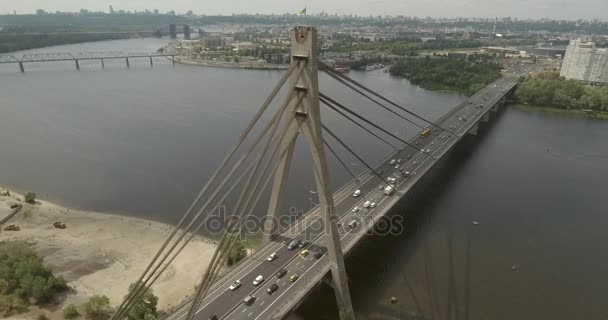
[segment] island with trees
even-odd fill
[[[404,77],[408,79],[413,83],[430,90],[441,90],[461,92],[469,95],[473,94],[492,82],[500,78],[501,74],[499,65],[492,63],[482,63],[459,60],[453,60],[442,58],[432,58],[428,56],[421,59],[411,59],[397,62],[390,67],[390,75]]]
[[[555,70],[550,70],[538,74],[530,75],[521,79],[514,93],[515,101],[519,104],[519,108],[555,113],[566,113],[576,115],[582,115],[594,118],[603,119],[608,119],[608,87],[589,86],[575,80],[567,80],[559,75],[559,71]]]

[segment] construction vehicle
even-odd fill
[[[64,229],[66,228],[66,224],[62,222],[56,222],[52,225],[56,228],[60,229]]]
[[[3,229],[6,231],[19,231],[20,229],[21,228],[17,225],[13,224],[10,224]]]

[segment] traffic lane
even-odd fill
[[[255,269],[250,270],[239,279],[242,282],[241,287],[244,288],[251,282],[251,287],[254,279],[260,274],[262,275],[272,273],[272,271],[278,271],[281,267],[276,267],[273,269],[267,269],[266,264],[265,266],[262,259]],[[218,314],[221,309],[225,307],[230,300],[234,300],[234,297],[230,297],[233,295],[228,295],[224,297],[216,297],[215,300],[222,300],[217,303],[203,303],[203,308],[212,311],[208,312],[201,312],[204,310],[200,310],[199,312],[204,320],[205,313],[209,313],[209,316]],[[350,200],[351,194],[349,192],[338,205],[338,208],[343,205],[347,207],[351,205]],[[283,253],[278,256],[283,257],[279,262],[282,260],[288,260],[296,254],[295,252],[290,254],[288,250],[286,255]],[[310,231],[310,227],[305,227],[304,230],[299,234],[301,235]],[[291,240],[298,237],[290,236],[286,239]],[[310,237],[304,238],[299,236],[300,240],[311,239]],[[321,228],[315,228],[321,232],[315,235],[318,235],[323,232]],[[319,219],[317,216],[316,220],[309,224],[309,226]],[[285,248],[285,245],[278,245],[280,249],[281,247]],[[233,302],[237,303],[243,299],[239,299]],[[231,281],[230,284],[226,283],[226,288],[234,281]],[[272,250],[268,250],[268,254],[270,254]],[[228,289],[223,289],[230,292]],[[337,210],[337,212],[343,212],[338,210]],[[221,291],[221,288],[217,289]],[[251,291],[255,293],[255,290]],[[236,290],[242,289],[240,288]]]
[[[220,286],[215,293],[208,295],[212,300],[204,300],[197,314],[197,319],[200,313],[201,319],[207,319],[213,315],[223,314],[226,311],[223,311],[229,303],[235,304],[240,302],[246,295],[240,297],[235,297],[232,293],[237,291],[241,292],[246,290],[250,290],[254,287],[252,282],[258,275],[262,274],[263,276],[269,272],[268,267],[265,263],[267,256],[262,256],[258,259],[252,259],[257,265],[249,269],[239,277],[235,276],[229,281],[225,282],[224,286]],[[279,243],[275,243],[267,252],[269,256],[273,252],[277,252],[277,259],[275,264],[280,262],[289,260],[289,256],[293,256],[293,253],[287,250],[285,246]],[[236,280],[241,281],[241,287],[234,291],[229,290],[228,287]],[[314,224],[321,217],[316,217],[306,225]],[[304,227],[304,230],[299,233],[300,235],[308,228]]]
[[[245,318],[240,315],[246,315],[253,318],[259,315],[280,297],[286,293],[292,287],[300,282],[301,278],[293,282],[290,281],[290,277],[295,274],[301,276],[305,274],[307,270],[311,268],[312,254],[309,254],[307,257],[297,256],[290,264],[289,272],[281,279],[267,283],[265,286],[258,291],[258,298],[254,304],[248,307],[242,306],[240,309],[233,313],[236,317],[230,317],[233,318]],[[267,291],[273,284],[277,284],[280,288],[275,292],[269,295]]]
[[[254,302],[254,304],[250,306],[241,305],[231,313],[227,318],[230,319],[234,318],[238,319],[255,315],[260,311],[267,302],[273,302],[275,298],[271,297],[264,297],[262,300]],[[316,260],[311,252],[305,259],[300,256],[296,256],[288,265],[283,267],[288,271],[287,275],[290,276],[295,273],[300,274],[306,273],[311,266],[310,261]],[[352,206],[363,201],[364,199],[359,200],[353,197],[353,201],[345,201],[342,205],[348,205],[348,211],[336,211],[345,213],[339,220],[343,221],[346,219],[352,218],[355,213],[352,213]],[[366,189],[370,189],[369,193],[374,200],[379,199],[380,196],[378,192],[375,192],[378,182],[374,182],[372,178],[361,188]],[[318,248],[325,248],[324,238],[317,238],[308,248],[314,250],[318,250]],[[257,296],[263,295],[265,291],[274,283],[269,282],[257,290]],[[282,290],[288,290],[292,285],[279,281],[279,288],[285,288]],[[342,240],[347,232],[343,223],[341,228],[339,229]],[[320,259],[327,259],[326,250],[323,250],[324,255]],[[295,282],[301,282],[299,279]]]
[[[256,319],[260,318],[270,309],[272,304],[275,303],[287,302],[292,296],[298,292],[297,290],[310,282],[309,276],[317,273],[321,271],[325,265],[329,263],[327,255],[325,255],[318,260],[310,255],[304,258],[300,257],[293,260],[291,265],[299,271],[300,278],[292,285],[286,286],[284,291],[272,300],[271,304],[266,307],[260,303],[255,308],[251,308],[246,311],[242,309],[238,312],[235,312],[230,319],[246,319],[251,318]],[[350,235],[353,231],[352,229],[348,230],[344,229],[340,236],[342,244],[344,243],[344,239]],[[381,193],[373,192],[369,195],[374,198],[382,196]],[[371,210],[367,212],[366,216],[371,216],[375,213]],[[350,213],[344,218],[351,218],[356,213]],[[263,300],[266,304],[267,299]]]
[[[268,268],[265,272],[265,274],[276,274],[275,270],[277,271],[282,268],[286,269],[289,275],[293,274],[294,269],[300,272],[306,271],[307,265],[306,263],[300,264],[298,255],[299,250],[295,250],[290,255],[288,250],[285,249],[281,252],[277,252],[278,257],[273,267],[273,263],[267,264]],[[322,250],[325,257],[326,247],[323,247],[325,241],[319,237],[323,234],[323,228],[317,228],[314,230],[318,233],[311,233],[317,237],[312,244],[306,247],[308,250]],[[265,284],[263,284],[250,290],[249,294],[258,297],[263,294],[273,284],[272,280],[272,276],[269,278],[263,275],[266,279],[271,279]],[[252,306],[261,304],[267,300],[257,301],[251,306],[246,306],[241,302],[231,313],[229,310],[228,314],[243,314],[248,315],[252,312],[247,312]],[[352,207],[350,207],[353,203],[356,204],[357,198],[353,197],[354,201],[347,198],[339,204],[348,207],[348,211],[347,210],[340,220],[347,218]],[[368,184],[373,184],[373,181],[369,181],[363,186],[365,190]],[[283,261],[279,261],[279,257],[286,257]],[[255,279],[256,275],[251,275],[249,279]],[[309,256],[313,256],[312,252]],[[343,211],[337,211],[338,212],[345,212]],[[284,264],[288,261],[287,265]]]
[[[259,312],[263,312],[262,308],[265,308],[266,303],[273,304],[276,298],[282,295],[296,283],[301,283],[303,279],[299,279],[292,283],[287,279],[294,274],[298,274],[300,277],[308,272],[311,266],[310,261],[317,261],[311,251],[307,257],[303,257],[300,255],[295,256],[284,269],[288,271],[284,278],[288,280],[278,280],[275,282],[270,281],[261,287],[256,292],[256,300],[251,306],[241,305],[227,315],[225,319],[243,319],[257,315]],[[325,248],[325,239],[322,237],[318,237],[311,245],[307,247],[310,251],[313,248],[321,247]],[[266,290],[274,283],[279,284],[279,290],[272,295],[268,295]],[[341,217],[341,220],[349,218],[349,213],[347,213]],[[326,249],[323,255],[320,259],[327,258]]]
[[[250,271],[241,281],[243,288],[249,287],[250,293],[254,293],[260,290],[259,288],[252,288],[253,284],[249,286],[247,281],[253,281],[258,275],[258,273],[267,278],[269,274],[275,274],[281,267],[277,266],[276,263],[266,264],[262,262],[263,268]],[[352,207],[357,204],[358,199],[351,196],[352,198],[347,197],[338,204],[336,212],[343,212],[346,214],[351,211]],[[297,253],[296,251],[290,253],[287,249],[282,249],[280,254],[277,252],[278,256],[276,262],[282,265],[287,261],[294,257]],[[374,177],[365,183],[361,188],[366,192],[373,189],[378,183],[373,181]],[[308,226],[301,234],[311,231],[311,235],[318,237],[323,233],[324,228],[316,228],[312,232]],[[220,307],[225,307],[228,302],[224,302]],[[208,308],[212,308],[210,305]]]

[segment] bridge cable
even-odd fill
[[[329,74],[332,74],[345,80],[375,96],[382,100],[407,113],[435,127],[447,132],[454,134],[453,132],[440,126],[429,120],[407,109],[388,99],[351,78],[344,75],[336,71],[331,67],[319,61],[319,65],[322,71],[324,71]]]
[[[269,159],[269,162],[264,170],[264,174],[261,176],[266,175],[266,174],[269,164],[272,160],[276,154],[278,148],[281,143],[281,141],[285,135],[287,130],[289,126],[293,121],[293,119],[290,119],[283,130],[284,131],[280,134],[281,138],[274,147],[274,151],[272,152],[273,156]],[[210,263],[210,268],[207,270],[212,270],[211,275],[212,279],[216,277],[212,274],[214,273],[216,268],[217,268],[217,265],[212,267],[213,263]],[[213,283],[213,281],[211,280],[210,282],[207,278],[208,285],[207,283],[207,288],[204,288],[205,292],[204,291],[203,296],[205,295],[209,288]],[[259,181],[259,177],[257,184],[256,182],[256,187],[252,188],[246,187],[249,189],[246,191],[257,190],[258,190]],[[242,206],[238,206],[234,211],[235,212],[240,212],[240,216],[242,216],[241,207]],[[249,202],[251,198],[251,195],[250,195],[245,206],[246,208],[249,203]],[[261,192],[256,199],[256,204],[261,194]],[[250,214],[253,209],[253,207],[251,207],[249,212],[248,215]],[[303,97],[299,97],[298,103],[300,102]],[[281,156],[282,158],[284,153],[285,155],[286,150],[284,150]],[[243,198],[245,194],[244,195],[244,191],[240,198]],[[220,261],[224,259],[220,256]],[[232,215],[235,217],[236,213]]]
[[[404,140],[389,132],[378,125],[370,121],[364,117],[344,106],[338,102],[329,97],[322,93],[318,93],[320,94],[320,101],[327,106],[336,111],[336,106],[365,122],[395,139],[415,149],[420,151],[427,156],[436,159],[432,155]]]
[[[200,209],[181,236],[165,255],[158,266],[153,271],[144,282],[144,284],[149,281],[153,274],[157,271],[160,266],[167,258],[178,244],[192,227],[193,225],[199,218],[203,212],[220,191],[228,180],[229,180],[238,168],[248,156],[253,151],[255,147],[272,126],[278,125],[280,118],[278,117],[283,115],[286,108],[293,95],[293,90],[286,98],[286,100],[283,105],[275,115],[271,121],[258,135],[258,136],[249,149],[238,161],[226,178],[221,183],[207,201]],[[139,293],[143,294],[140,287]]]
[[[243,218],[245,210],[250,209],[245,217],[249,216],[259,201],[263,192],[274,174],[268,174],[268,170],[281,144],[282,140],[293,120],[287,123],[273,149],[272,153],[260,175],[257,175],[257,179],[253,182],[264,156],[262,154],[256,161],[256,168],[251,173],[238,201],[232,217],[236,217],[236,219],[230,219],[229,225],[227,226],[213,258],[208,267],[197,291],[197,294],[189,311],[187,319],[193,318],[200,303],[204,298],[213,282],[219,272],[219,266],[223,265],[224,260],[228,258],[228,254],[238,238],[238,234],[234,235],[234,228],[238,226],[240,231],[241,222]],[[259,189],[260,182],[263,177],[267,177],[263,188]],[[251,204],[252,198],[257,193],[258,195],[254,201],[253,205]],[[275,142],[269,140],[267,146]],[[216,257],[221,252],[219,258]],[[276,168],[279,167],[277,162]]]
[[[262,115],[267,108],[274,97],[296,68],[295,64],[290,67],[290,68],[276,85],[271,94],[266,100],[247,127],[241,135],[238,142],[224,159],[220,165],[197,196],[195,200],[191,205],[165,242],[161,247],[156,255],[136,283],[136,285],[119,307],[112,319],[118,319],[117,315],[120,316],[124,307],[129,301],[132,298],[135,291],[140,291],[141,287],[141,283],[143,279],[152,267],[161,254],[173,238],[183,225],[196,206],[200,201],[203,195],[209,187],[216,179],[219,174],[225,167],[227,163],[237,151]],[[298,79],[301,75],[303,69],[300,65],[297,75]],[[269,127],[268,125],[258,137],[261,138],[266,132]],[[240,163],[245,159],[242,156]],[[149,276],[146,280],[150,280],[151,276]]]
[[[244,208],[249,204],[253,195],[252,192],[258,190],[259,181],[262,176],[259,176],[255,184],[257,186],[253,188],[251,186],[256,173],[257,174],[259,166],[268,147],[273,141],[269,140],[264,149],[263,153],[256,161],[256,167],[249,177],[245,187],[244,188],[233,212],[236,212],[231,216],[236,216],[238,212],[240,217],[242,217]],[[203,295],[203,298],[212,282],[208,280],[214,277],[214,273],[218,266],[217,254],[222,251],[219,261],[221,262],[227,251],[223,250],[227,232],[233,225],[232,223],[226,230],[215,253],[206,271],[200,287],[194,302],[196,305]],[[265,174],[276,152],[278,147],[281,143],[281,139],[285,136],[287,130],[293,119],[291,119],[285,127],[280,135],[281,137],[277,143],[272,153],[273,155],[269,160],[264,170]],[[247,199],[243,206],[243,199]],[[275,126],[275,130],[278,123],[276,121]],[[298,101],[301,101],[301,97]]]
[[[348,167],[344,162],[339,156],[336,152],[327,141],[328,140],[323,139],[323,141],[325,145],[327,148],[339,162],[350,175],[354,180],[354,181],[359,182],[360,179],[357,178]]]
[[[347,150],[352,154],[362,163],[367,167],[370,171],[371,172],[388,185],[390,185],[390,183],[386,180],[378,173],[363,159],[355,152],[345,143],[336,135],[328,128],[323,124],[321,124],[323,129],[328,133],[340,144]]]
[[[207,216],[204,221],[200,222],[198,226],[191,232],[189,237],[185,240],[179,249],[175,252],[171,258],[164,266],[156,275],[155,277],[145,289],[144,292],[148,290],[151,286],[162,274],[173,261],[185,247],[196,235],[200,230],[208,221],[211,217]],[[239,175],[233,184],[228,191],[226,191],[220,200],[218,200],[214,208],[208,212],[215,212],[236,187],[240,185],[240,181],[246,176],[244,175]],[[255,163],[252,161],[248,168],[245,169],[246,172],[250,170]],[[136,301],[141,298],[140,296]]]
[[[383,142],[396,150],[400,150],[398,149],[400,148],[391,143],[386,140],[367,128],[346,114],[341,111],[337,109],[332,109],[343,117],[355,124],[364,130]],[[325,104],[329,103],[328,102],[322,98],[319,100]]]
[[[376,100],[355,87],[347,82],[341,78],[332,73],[328,72],[327,73],[328,75],[352,90],[371,101],[377,105],[393,114],[402,119],[414,125],[419,128],[424,129],[425,127],[418,124],[398,113],[382,104]]]

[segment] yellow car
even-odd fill
[[[305,249],[301,251],[300,254],[302,257],[306,257],[309,253],[310,252],[306,249]]]
[[[291,281],[289,282],[294,282],[300,277],[296,274],[292,274],[294,275],[291,275],[289,279]]]

